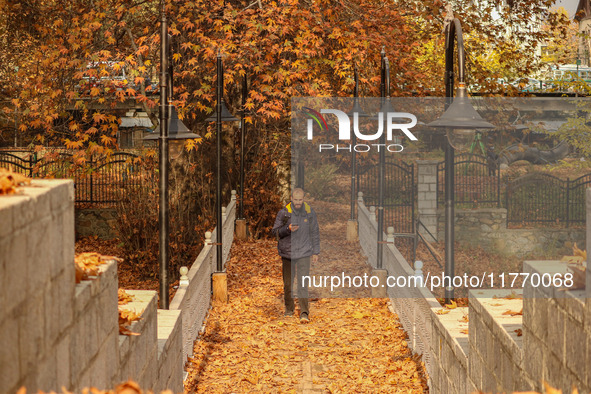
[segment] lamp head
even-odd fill
[[[461,84],[456,90],[456,94],[451,105],[447,109],[440,118],[428,124],[429,127],[459,129],[490,129],[495,128],[495,126],[484,120],[474,108],[470,102],[470,99],[467,94],[465,85]]]
[[[226,105],[225,106],[225,102],[222,98],[221,103],[221,109],[222,107],[221,114],[221,121],[224,122],[230,122],[239,121],[239,119],[233,116],[229,111]],[[217,111],[214,111],[213,114],[206,118],[207,123],[208,122],[216,122],[217,120]]]
[[[198,139],[203,138],[199,135],[191,132],[178,117],[178,113],[175,106],[171,106],[171,115],[169,120],[169,124],[168,131],[169,132],[168,139],[171,140],[194,139]],[[146,140],[155,140],[159,139],[160,135],[160,124],[154,131],[147,136],[142,139]]]

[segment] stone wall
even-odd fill
[[[29,390],[60,391],[62,386],[71,391],[80,392],[83,387],[93,386],[103,390],[129,378],[138,381],[144,389],[158,389],[169,388],[176,392],[182,391],[181,312],[175,311],[161,315],[156,311],[156,292],[136,291],[134,301],[124,308],[132,308],[143,317],[131,326],[131,330],[141,335],[129,337],[118,334],[118,287],[116,263],[112,261],[100,266],[100,275],[76,284],[74,262],[74,204],[73,183],[69,180],[34,180],[31,186],[21,188],[22,194],[0,197],[0,206],[0,322],[0,393],[14,393],[23,385]]]
[[[508,255],[524,256],[531,253],[543,254],[548,251],[555,251],[563,249],[565,252],[570,250],[575,242],[583,249],[586,243],[585,231],[581,228],[545,228],[511,229],[507,228],[507,214],[505,208],[481,208],[473,210],[455,210],[455,240],[464,244],[483,247],[497,253]],[[439,239],[444,239],[445,223],[444,213],[441,209],[438,213],[438,221]]]
[[[78,209],[75,210],[75,230],[76,240],[82,237],[95,236],[104,240],[109,240],[117,237],[116,228],[117,228],[116,223],[117,213],[115,208],[92,208]]]

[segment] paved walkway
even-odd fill
[[[191,360],[186,388],[190,392],[225,393],[264,392],[318,393],[333,392],[351,392],[360,393],[423,392],[427,391],[424,369],[419,357],[412,355],[406,345],[406,336],[395,315],[390,312],[388,300],[365,298],[350,299],[340,298],[318,298],[310,303],[310,324],[300,324],[296,317],[284,318],[281,261],[277,254],[275,241],[235,242],[232,249],[232,257],[228,264],[229,303],[212,309],[207,321],[205,332],[195,344],[195,358]],[[348,207],[335,204],[315,202],[311,204],[317,210],[321,231],[321,265],[347,266],[348,271],[369,272],[357,245],[344,241]]]

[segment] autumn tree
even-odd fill
[[[174,71],[175,90],[173,100],[186,124],[204,137],[198,148],[200,165],[208,171],[214,170],[213,128],[203,121],[214,108],[216,79],[214,64],[217,54],[222,54],[225,66],[225,99],[233,113],[245,109],[248,125],[247,189],[249,215],[263,217],[259,224],[263,232],[266,219],[278,204],[276,166],[289,161],[289,142],[290,98],[296,96],[350,96],[352,91],[354,66],[360,70],[362,96],[378,96],[380,52],[383,46],[390,61],[392,83],[390,91],[393,96],[441,94],[443,90],[443,24],[447,15],[443,1],[424,2],[417,0],[296,0],[260,1],[241,0],[189,1],[166,1]],[[0,91],[4,99],[0,122],[8,123],[18,116],[21,133],[35,131],[37,145],[64,146],[77,151],[76,158],[83,163],[88,153],[108,154],[117,148],[117,135],[122,103],[129,102],[140,105],[157,121],[157,98],[145,83],[148,76],[156,82],[159,60],[160,2],[153,0],[71,0],[1,0],[1,38]],[[534,51],[548,33],[531,26],[531,20],[559,23],[547,10],[553,0],[524,1],[501,7],[482,1],[457,0],[453,2],[454,15],[460,19],[465,33],[470,82],[481,81],[510,71],[517,75],[527,75],[535,66]],[[239,131],[235,128],[224,130],[226,183],[236,185],[236,149]],[[131,77],[126,86],[115,86],[113,78],[123,68]],[[241,108],[241,82],[246,76],[249,87],[245,108]],[[492,68],[486,54],[496,52],[500,67]],[[83,87],[93,80],[102,81],[96,86]],[[263,206],[268,212],[255,212]]]

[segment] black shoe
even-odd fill
[[[302,313],[300,316],[300,323],[305,324],[309,323],[309,321],[310,321],[307,313]]]

